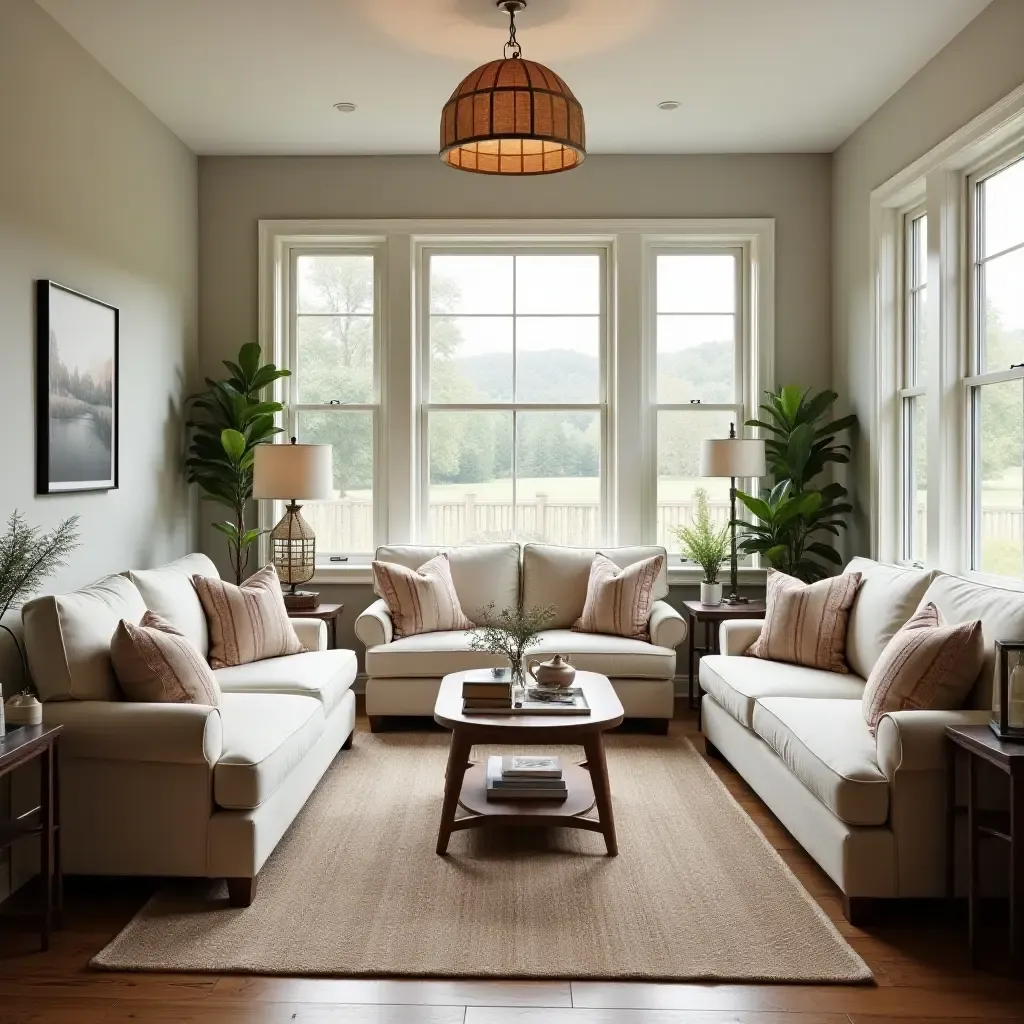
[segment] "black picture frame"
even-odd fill
[[[119,487],[119,308],[51,280],[36,281],[36,491],[38,495],[113,490]]]

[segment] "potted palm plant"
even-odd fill
[[[707,490],[698,487],[694,492],[695,510],[692,524],[677,526],[671,529],[678,540],[683,557],[697,563],[703,570],[704,578],[701,584],[701,602],[706,605],[718,605],[722,603],[722,585],[718,580],[718,574],[729,553],[729,523],[716,528],[711,518]]]

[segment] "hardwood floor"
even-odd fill
[[[981,972],[970,967],[963,928],[957,925],[912,918],[903,923],[857,929],[842,919],[839,892],[738,776],[725,763],[711,760],[712,767],[812,895],[873,970],[878,984],[861,986],[358,980],[94,972],[87,961],[126,923],[152,891],[153,882],[107,878],[69,881],[65,927],[56,933],[49,953],[36,953],[34,924],[8,915],[0,924],[0,1024],[373,1024],[885,1024],[914,1021],[944,1024],[1024,1019],[1024,982]],[[671,728],[687,732],[701,748],[693,716],[682,713]],[[366,731],[369,722],[361,715],[357,728]]]

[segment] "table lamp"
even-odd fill
[[[765,447],[762,439],[744,439],[737,437],[734,423],[730,423],[730,436],[725,439],[706,439],[701,442],[700,465],[700,475],[706,477],[730,477],[730,520],[731,542],[730,592],[723,602],[732,605],[748,603],[748,598],[740,596],[738,592],[737,542],[736,533],[736,478],[756,478],[766,475]]]
[[[262,444],[254,447],[253,496],[259,499],[288,499],[285,514],[271,532],[272,559],[282,583],[291,587],[284,595],[286,606],[293,609],[315,609],[319,594],[296,590],[296,585],[312,580],[315,570],[315,536],[313,530],[302,516],[299,500],[328,500],[333,498],[332,445],[299,444],[293,436],[290,444]]]

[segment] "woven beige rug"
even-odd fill
[[[434,854],[447,745],[444,734],[359,734],[352,751],[341,753],[260,875],[255,903],[247,910],[229,908],[224,884],[178,880],[162,889],[92,963],[110,969],[360,976],[851,982],[870,980],[872,975],[690,744],[683,737],[613,736],[608,739],[608,758],[620,856],[606,857],[601,835],[573,830],[470,830],[453,834],[445,859]]]

